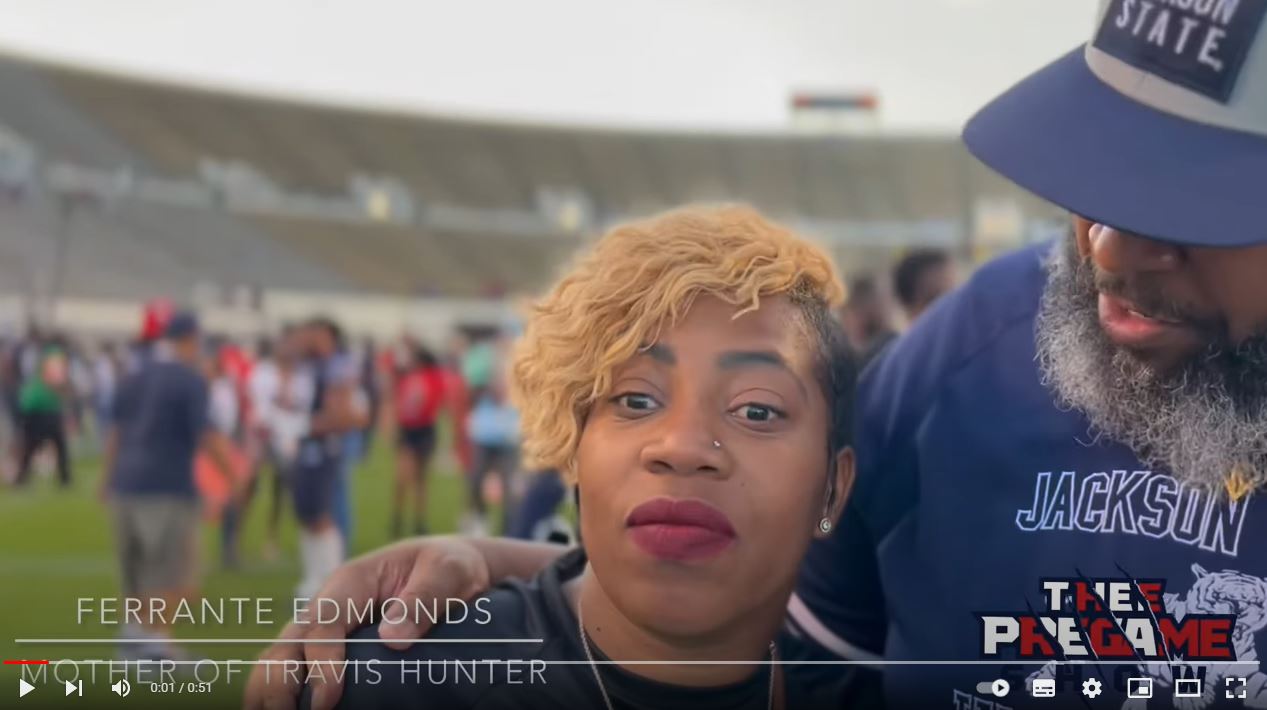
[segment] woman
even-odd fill
[[[390,533],[393,539],[403,536],[403,514],[408,500],[413,502],[413,535],[426,535],[426,487],[436,443],[436,422],[445,399],[444,379],[437,360],[430,350],[411,340],[405,342],[407,362],[396,377],[391,400],[397,432],[396,453],[396,476],[392,504],[393,508]]]
[[[562,557],[532,581],[498,585],[464,620],[437,625],[430,639],[491,639],[475,644],[418,644],[402,654],[376,644],[348,644],[349,660],[390,660],[397,664],[348,671],[342,702],[346,708],[419,704],[436,707],[759,708],[800,706],[805,696],[779,673],[773,644],[803,555],[812,538],[831,531],[853,478],[850,411],[855,371],[831,312],[843,292],[830,260],[821,250],[743,207],[691,208],[617,228],[598,242],[535,308],[513,358],[512,396],[522,415],[522,452],[534,468],[556,467],[579,488],[581,547]],[[473,683],[461,661],[530,658],[549,665],[482,665]],[[375,626],[359,638],[376,639]]]

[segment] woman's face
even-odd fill
[[[760,308],[732,320],[736,308],[714,297],[700,297],[679,324],[615,372],[612,393],[595,405],[583,429],[577,455],[584,542],[600,586],[618,609],[640,625],[669,634],[707,634],[741,620],[747,612],[783,607],[804,553],[825,513],[834,519],[852,480],[852,452],[838,456],[832,500],[829,504],[828,407],[814,373],[813,349],[798,310],[785,298],[764,299]]]

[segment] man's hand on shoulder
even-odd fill
[[[481,551],[469,541],[456,537],[433,537],[402,541],[372,552],[342,565],[326,582],[316,597],[360,605],[392,598],[401,599],[412,609],[417,601],[428,604],[433,600],[452,598],[471,599],[491,586],[490,570]],[[286,627],[277,643],[264,652],[260,659],[278,664],[287,661],[341,665],[346,657],[343,639],[356,628],[353,620],[341,615],[330,623],[301,623],[302,619],[294,621]],[[262,663],[254,669],[248,682],[244,704],[248,708],[296,708],[303,685],[289,680],[274,667],[271,673]],[[409,615],[399,624],[380,624],[379,632],[386,646],[403,651],[429,631],[430,625],[423,614],[421,619]],[[325,673],[313,678],[312,707],[316,710],[328,710],[336,705],[343,687],[333,674]]]

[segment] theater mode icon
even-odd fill
[[[1201,698],[1203,694],[1202,680],[1199,678],[1176,678],[1174,682],[1174,698]]]
[[[1032,680],[1031,689],[1031,696],[1037,698],[1051,698],[1055,696],[1055,680],[1050,678],[1041,678]]]

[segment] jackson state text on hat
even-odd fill
[[[1267,7],[1267,0],[1112,0],[1094,41],[1093,46],[1131,65],[1223,103],[1228,102]]]

